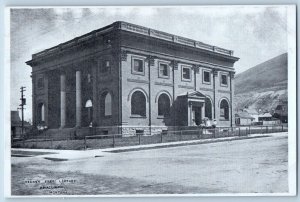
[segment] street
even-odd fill
[[[12,157],[12,195],[71,194],[79,195],[118,194],[197,194],[230,193],[283,193],[288,192],[288,137],[286,132],[274,134],[268,137],[194,145],[116,153],[112,153],[94,158],[65,161],[49,161],[38,156],[32,157]],[[62,186],[43,186],[53,183]]]

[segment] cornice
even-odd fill
[[[105,34],[112,31],[117,30],[121,30],[153,38],[155,38],[170,42],[175,44],[182,45],[186,47],[192,47],[196,49],[219,55],[236,61],[240,59],[233,56],[233,51],[215,46],[210,45],[202,42],[179,36],[171,34],[157,30],[148,28],[142,26],[120,21],[118,21],[104,27],[75,38],[66,42],[45,50],[32,55],[32,59],[26,62],[26,64],[31,65],[35,65],[35,59],[43,58],[55,54],[60,54],[64,50],[68,50],[73,48],[81,44],[93,42],[97,41],[97,39],[101,38]],[[109,39],[104,42],[107,42],[109,47],[111,42]]]

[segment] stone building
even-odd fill
[[[32,55],[32,60],[25,62],[32,67],[33,107],[33,125],[44,124],[51,130],[66,130],[75,129],[79,131],[89,126],[103,128],[102,133],[116,133],[129,134],[140,132],[147,134],[151,131],[157,131],[174,127],[193,126],[201,124],[203,118],[216,119],[218,126],[234,126],[233,101],[234,83],[234,64],[239,58],[233,56],[233,51],[141,26],[119,21],[66,42]]]

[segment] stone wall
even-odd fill
[[[124,126],[126,127],[122,127],[122,136],[126,137],[131,136],[135,136],[139,134],[142,135],[147,136],[161,134],[164,130],[168,130],[168,127],[166,126],[156,126],[152,127],[148,126],[140,126],[142,127],[134,126]],[[140,132],[142,133],[139,133]]]

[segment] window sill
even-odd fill
[[[202,83],[207,85],[211,85],[211,82],[209,82],[203,81]]]
[[[132,71],[132,74],[137,75],[145,76],[145,72],[142,72]]]
[[[221,82],[221,86],[224,87],[228,87],[228,84],[222,84]]]
[[[157,118],[158,119],[169,119],[171,117],[169,116],[158,115]]]
[[[182,78],[182,82],[191,82],[193,80],[189,79],[186,79]]]
[[[139,118],[146,119],[147,117],[146,116],[136,115],[131,115],[130,118]]]
[[[169,79],[171,77],[169,76],[158,75],[160,76],[157,78],[165,79]]]

